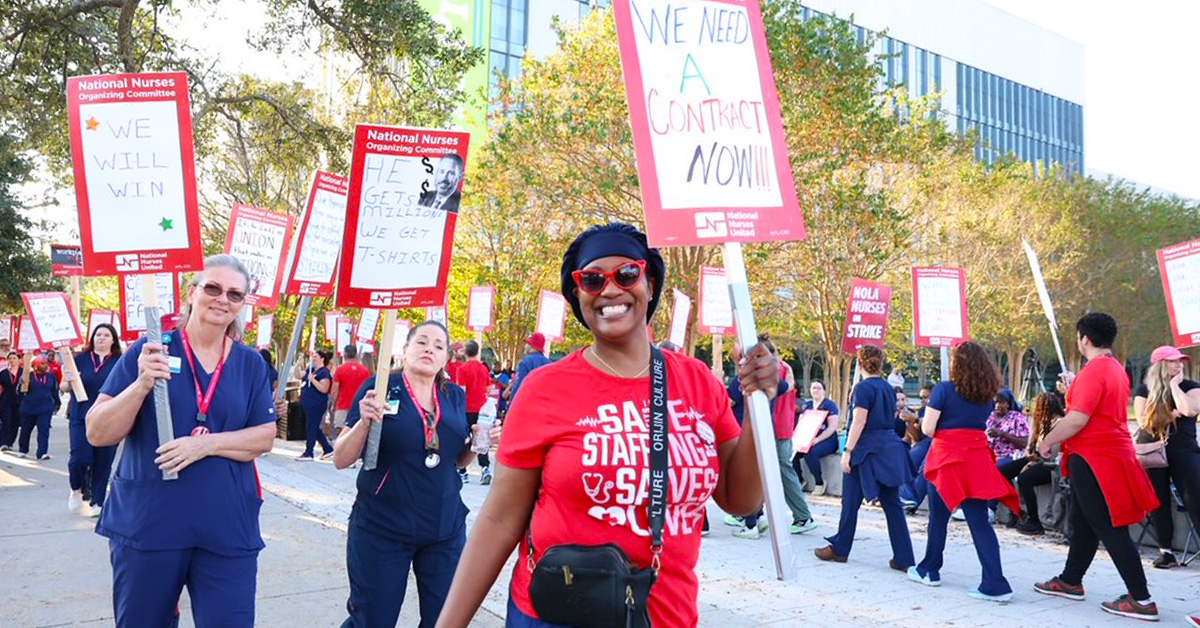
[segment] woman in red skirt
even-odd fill
[[[949,381],[940,383],[933,390],[922,423],[922,429],[933,441],[925,463],[925,475],[929,482],[929,511],[928,540],[924,559],[908,571],[910,579],[928,586],[939,586],[950,513],[960,507],[965,515],[982,569],[982,579],[978,587],[968,592],[972,598],[1005,603],[1012,599],[1013,591],[1003,573],[997,536],[988,520],[988,500],[1000,500],[1014,513],[1019,512],[1019,499],[1015,490],[999,472],[985,431],[988,418],[994,411],[994,399],[1001,386],[1000,370],[981,346],[972,342],[964,342],[953,350]]]

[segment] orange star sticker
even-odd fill
[[[100,124],[98,120],[93,117],[89,117],[86,122],[87,128],[89,131],[93,131],[97,130]]]

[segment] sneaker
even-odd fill
[[[1061,580],[1061,578],[1057,576],[1048,581],[1036,583],[1034,587],[1035,592],[1043,594],[1062,598],[1075,601],[1083,601],[1085,597],[1084,587],[1080,585],[1071,585]]]
[[[71,490],[69,494],[68,503],[68,510],[73,511],[78,511],[83,504],[82,490]]]
[[[1018,525],[1016,528],[1017,532],[1029,536],[1039,536],[1045,533],[1044,527],[1038,522],[1034,522],[1027,520]]]
[[[951,513],[951,519],[959,521],[965,521],[966,519],[965,515],[961,509],[957,509]]]
[[[0,452],[8,452],[12,450],[12,447],[7,445],[0,445]]]
[[[1019,525],[1020,521],[1016,514],[1010,514],[1006,520],[1004,524],[1006,528],[1015,528]]]
[[[1008,593],[996,595],[991,595],[983,593],[977,589],[972,589],[967,593],[970,597],[975,599],[1000,603],[1008,603],[1012,600],[1014,593],[1010,591]]]
[[[24,459],[29,457],[27,452],[21,452],[19,451],[14,454],[16,457]]]
[[[41,461],[47,461],[52,459],[52,456],[49,454],[44,454],[40,456],[39,455],[37,459]]]
[[[313,461],[314,459],[313,455],[307,454],[303,454],[294,459],[297,461]]]
[[[755,540],[760,538],[761,534],[758,528],[746,528],[744,526],[733,532],[733,536],[737,538],[744,539]]]
[[[989,524],[994,524],[996,520],[996,511],[989,509],[988,511],[987,520]],[[965,520],[965,514],[964,517]]]
[[[322,461],[324,461],[332,459],[334,455],[334,452],[330,451],[322,454],[322,455],[319,459]]]
[[[102,508],[100,505],[92,505],[91,510],[90,517],[93,518],[97,518],[97,519],[101,516]]]
[[[1158,557],[1152,562],[1152,566],[1159,569],[1170,569],[1178,566],[1178,563],[1172,552],[1166,551],[1162,551]]]
[[[819,527],[812,518],[805,521],[794,523],[789,526],[789,530],[790,534],[803,534],[817,529]]]
[[[918,505],[918,503],[910,499],[900,498],[900,502],[902,506],[906,511],[910,509],[915,511]]]
[[[480,484],[486,486],[491,484],[492,480],[492,476],[491,471],[485,470],[481,478]]]
[[[93,511],[92,507],[88,504],[84,504],[76,511],[80,516],[87,517],[93,517]]]
[[[824,483],[816,483],[813,489],[812,495],[817,496],[822,496],[826,494],[827,488]]]
[[[766,532],[769,528],[769,524],[765,515],[760,516],[757,522],[757,529],[760,534]]]
[[[743,518],[732,515],[726,515],[723,521],[725,525],[733,527],[744,527]]]
[[[466,469],[459,469],[459,473],[461,480],[464,485],[468,483],[469,479],[468,473]]]
[[[823,561],[839,563],[846,563],[849,557],[838,555],[834,552],[832,545],[829,545],[815,550],[814,553],[817,558]]]
[[[934,580],[929,574],[921,575],[916,566],[908,567],[907,573],[910,580],[929,587],[939,587],[942,585],[940,578]]]
[[[1154,602],[1144,605],[1140,604],[1134,600],[1126,593],[1111,602],[1102,602],[1101,607],[1104,611],[1125,617],[1149,621],[1158,621],[1159,615],[1157,607]]]

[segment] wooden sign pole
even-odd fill
[[[80,277],[76,275],[72,275],[70,278],[70,284],[71,288],[70,295],[71,301],[77,320],[82,321],[84,320],[81,314],[81,300]],[[85,340],[88,340],[87,336],[85,334]]]
[[[64,345],[57,348],[63,371],[68,377],[73,392],[77,401],[82,402],[88,401],[89,398],[83,385],[74,358],[74,356],[69,346]]]
[[[712,362],[712,369],[714,374],[720,381],[724,382],[723,357],[723,333],[718,333],[713,335]]]
[[[23,364],[23,373],[21,387],[22,392],[24,393],[28,392],[29,386],[29,379],[31,374],[33,355],[34,352],[25,352],[22,360]]]
[[[476,342],[482,350],[483,342],[483,331],[477,329],[474,334],[474,338]]]
[[[158,304],[154,274],[144,274],[142,286],[146,324],[147,343],[162,344],[161,310]],[[162,446],[174,439],[174,426],[166,380],[156,379],[153,391],[159,445]],[[178,474],[164,470],[162,474],[164,480],[177,480]]]
[[[280,372],[283,376],[283,385],[277,386],[274,397],[276,401],[283,399],[286,393],[286,382],[291,373],[300,344],[304,328],[304,323],[312,300],[312,296],[303,296],[300,300],[288,350]]]
[[[762,391],[756,391],[747,398],[745,420],[752,422],[754,442],[766,500],[765,510],[773,543],[775,563],[779,579],[787,581],[798,578],[797,558],[789,530],[792,521],[791,512],[786,503],[774,439],[774,431],[769,399]],[[723,244],[726,273],[739,343],[746,350],[757,344],[757,334],[742,250],[741,243],[729,242]]]
[[[544,356],[549,357],[551,353],[551,349],[552,343],[553,342],[548,339],[547,339],[544,350]]]
[[[381,344],[377,356],[376,376],[374,390],[374,394],[377,401],[383,404],[387,403],[386,396],[390,377],[395,330],[397,311],[392,308],[384,311],[384,326]],[[376,468],[379,451],[379,444],[382,428],[382,421],[371,423],[370,429],[364,451],[364,470],[371,470]]]

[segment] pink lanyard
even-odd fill
[[[198,409],[197,422],[203,425],[206,421],[208,412],[225,364],[225,350],[227,345],[228,337],[223,335],[221,357],[213,372],[207,391],[202,395],[197,372],[197,368],[185,329],[181,333],[184,351],[190,365],[197,401]]]
[[[406,375],[402,373],[406,389],[414,405],[422,417],[423,421],[425,444],[425,449],[430,452],[438,450],[440,446],[438,437],[437,428],[440,423],[440,402],[435,390],[433,397],[434,407],[434,411],[432,415],[419,403],[409,382]]]

